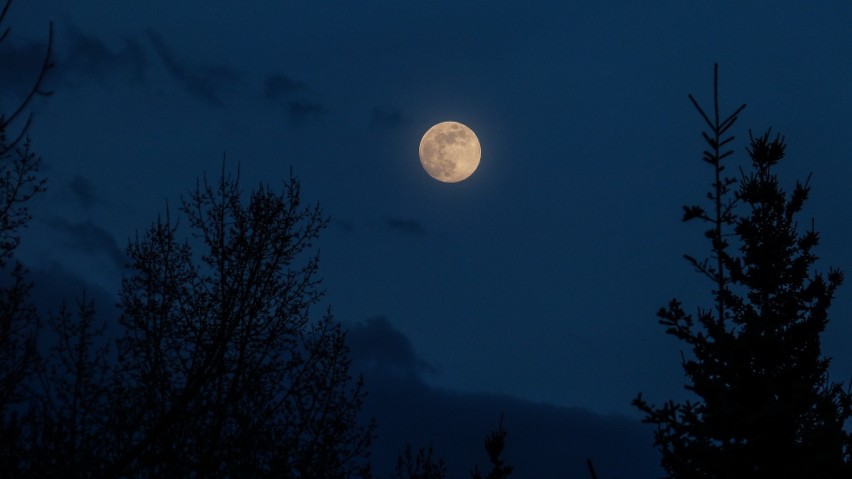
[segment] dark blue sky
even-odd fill
[[[723,111],[748,103],[737,127],[731,168],[742,165],[749,127],[760,133],[770,126],[787,136],[788,158],[780,171],[787,186],[813,171],[813,194],[806,211],[822,234],[820,269],[835,266],[852,273],[852,93],[852,2],[702,2],[256,1],[239,4],[218,0],[125,2],[18,0],[9,15],[13,33],[0,52],[0,63],[16,68],[0,71],[1,107],[33,76],[50,20],[55,22],[56,67],[49,82],[55,96],[35,103],[34,144],[43,158],[50,189],[38,202],[20,254],[36,274],[77,278],[113,294],[118,286],[125,243],[206,173],[217,174],[225,154],[229,165],[240,164],[244,185],[279,182],[292,167],[308,200],[320,202],[334,220],[320,243],[327,302],[361,341],[358,358],[386,350],[383,360],[427,391],[447,417],[462,416],[477,400],[506,411],[511,442],[535,443],[535,429],[510,416],[545,417],[548,410],[568,427],[580,418],[628,431],[640,416],[628,404],[639,390],[654,401],[683,397],[679,343],[663,334],[654,312],[674,296],[691,308],[708,304],[709,288],[680,256],[705,253],[701,226],[680,223],[681,204],[700,202],[711,180],[702,155],[701,120],[686,97],[691,92],[706,106],[711,102],[713,62],[719,62]],[[456,184],[438,183],[421,170],[417,144],[430,125],[447,120],[461,121],[476,131],[484,151],[480,167],[469,180]],[[823,343],[838,381],[852,378],[852,285],[842,287]],[[371,386],[378,405],[395,374],[380,367]],[[649,431],[637,443],[655,463]],[[624,477],[637,460],[602,476]],[[559,436],[542,425],[540,438]],[[479,439],[487,430],[467,432]]]

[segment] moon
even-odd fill
[[[419,147],[419,158],[424,169],[430,176],[439,181],[447,183],[454,183],[462,181],[470,177],[479,166],[481,155],[481,148],[478,138],[472,130],[462,123],[451,121],[445,121],[432,126],[422,137]]]

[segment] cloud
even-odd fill
[[[384,220],[386,225],[386,226],[393,230],[412,235],[426,235],[427,231],[420,221],[411,219],[407,219],[395,217],[391,217]]]
[[[347,332],[347,343],[350,348],[350,357],[360,370],[380,371],[385,374],[400,374],[404,376],[412,376],[421,377],[423,373],[435,373],[435,368],[418,357],[414,352],[410,340],[399,331],[394,329],[386,317],[379,316],[354,325]]]
[[[11,107],[2,100],[15,101],[21,101],[20,96],[28,92],[37,78],[47,50],[47,42],[31,41],[16,41],[10,36],[0,44],[0,103],[0,111]],[[54,69],[49,75],[53,75]],[[11,113],[6,110],[6,114]]]
[[[54,38],[52,60],[56,67],[49,72],[46,79],[47,89],[51,89],[49,84],[59,81],[73,85],[76,80],[102,80],[117,75],[132,83],[141,83],[145,81],[148,68],[147,56],[142,45],[134,38],[127,38],[120,47],[111,47],[97,37],[83,32],[72,25],[68,25],[62,42]],[[45,55],[47,47],[46,42],[17,42],[9,39],[0,45],[0,91],[6,92],[11,90],[14,94],[19,95],[31,87],[37,76]]]
[[[96,204],[103,203],[105,202],[96,193],[94,184],[88,179],[78,175],[75,175],[68,183],[69,188],[74,197],[83,207],[88,208]]]
[[[292,122],[301,123],[325,114],[328,110],[323,104],[314,99],[315,93],[303,82],[294,79],[284,74],[275,73],[267,76],[265,81],[263,94],[264,98],[285,111]]]
[[[363,322],[350,328],[347,338],[355,372],[364,374],[368,395],[362,413],[365,418],[376,418],[378,438],[373,443],[371,458],[376,477],[389,477],[398,453],[409,443],[415,448],[430,445],[447,461],[449,477],[468,477],[474,465],[487,470],[488,462],[483,446],[484,435],[496,427],[502,413],[504,428],[508,431],[505,458],[516,467],[512,479],[588,478],[586,459],[592,459],[600,477],[642,479],[650,479],[661,475],[657,453],[652,448],[652,431],[637,420],[620,416],[602,416],[580,408],[568,408],[532,402],[495,394],[467,394],[437,389],[429,385],[421,375],[429,365],[416,355],[408,338],[393,327],[386,318],[378,317]],[[413,374],[398,374],[401,369]],[[377,363],[384,367],[371,367]]]
[[[141,44],[133,38],[126,38],[121,48],[110,48],[100,39],[93,35],[87,34],[70,25],[66,34],[67,44],[59,61],[59,70],[64,73],[83,78],[103,79],[116,73],[122,75],[132,83],[144,83],[149,65],[147,56]]]
[[[83,297],[94,302],[100,321],[105,320],[110,324],[117,325],[118,310],[116,304],[116,297],[114,292],[109,292],[98,286],[74,274],[57,263],[51,263],[43,267],[30,269],[26,279],[32,283],[31,298],[41,314],[57,313],[63,302],[67,305],[72,306]]]
[[[408,122],[402,115],[399,109],[394,107],[384,105],[380,105],[373,108],[371,112],[370,119],[371,125],[382,127],[395,127]]]
[[[300,81],[295,80],[283,74],[273,74],[268,76],[265,82],[264,95],[267,99],[276,100],[291,95],[297,92],[302,92],[307,90],[307,85]]]
[[[46,220],[47,225],[62,235],[64,245],[78,251],[93,254],[102,253],[107,255],[118,268],[123,269],[127,261],[126,255],[118,246],[113,236],[107,231],[88,220],[84,222],[71,222],[60,217],[54,217]]]
[[[372,229],[388,230],[395,231],[402,234],[414,236],[424,236],[429,234],[428,230],[420,221],[413,219],[397,217],[385,217],[377,221],[372,219],[366,222],[367,226]],[[346,233],[351,233],[364,224],[357,224],[351,220],[347,219],[342,219],[335,217],[332,221],[333,225]]]
[[[291,118],[299,123],[308,119],[317,117],[326,112],[326,108],[321,104],[316,102],[299,100],[291,100],[287,102],[287,110],[289,113]]]
[[[223,65],[205,66],[194,65],[190,66],[185,65],[177,59],[159,35],[149,30],[148,37],[157,54],[171,77],[185,90],[194,96],[203,100],[210,106],[224,106],[221,96],[222,92],[228,88],[243,84],[241,76],[236,69]]]
[[[355,225],[351,221],[343,219],[337,217],[333,217],[331,223],[334,226],[342,230],[347,233],[354,231]]]

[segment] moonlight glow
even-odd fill
[[[419,146],[419,155],[422,166],[429,175],[442,182],[453,183],[464,180],[471,176],[480,163],[481,151],[479,140],[471,129],[461,123],[450,121],[435,124],[424,135]]]

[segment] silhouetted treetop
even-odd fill
[[[507,479],[512,473],[514,466],[507,464],[502,457],[503,450],[505,446],[505,440],[507,433],[503,426],[503,417],[501,416],[497,429],[488,433],[484,442],[484,446],[489,458],[491,465],[490,470],[484,477],[476,466],[471,474],[473,479]]]
[[[447,476],[447,470],[445,462],[442,457],[434,457],[434,452],[432,447],[424,448],[419,448],[415,454],[412,450],[412,446],[408,445],[403,452],[398,455],[396,464],[393,472],[390,477],[392,479],[445,479]]]
[[[743,107],[720,123],[718,113],[718,90],[714,90],[714,122],[694,103],[712,131],[703,135],[710,148],[703,157],[715,170],[708,209],[698,206],[685,207],[684,222],[696,219],[709,224],[710,258],[700,261],[687,255],[687,260],[714,283],[712,309],[698,309],[695,316],[687,313],[676,299],[657,313],[667,332],[687,343],[692,351],[682,362],[689,383],[685,386],[699,399],[680,403],[669,401],[660,407],[650,405],[639,395],[633,402],[645,415],[645,422],[657,425],[655,444],[662,452],[662,464],[670,478],[852,478],[852,437],[843,427],[852,414],[852,397],[849,390],[828,380],[829,359],[821,355],[820,337],[828,321],[828,309],[844,276],[834,268],[825,275],[814,270],[819,237],[813,226],[802,232],[796,219],[810,193],[810,184],[797,182],[788,195],[773,169],[785,156],[784,138],[770,133],[750,138],[749,154],[751,169],[741,170],[739,180],[723,176],[722,160],[731,154],[720,149],[734,138],[721,139]]]
[[[25,114],[30,103],[37,96],[52,96],[52,91],[44,89],[44,82],[47,77],[47,73],[55,66],[52,61],[53,29],[53,24],[49,23],[47,46],[39,69],[35,74],[35,78],[21,100],[9,111],[0,112],[0,132],[4,133],[3,140],[0,144],[0,158],[14,149],[26,136],[32,123],[33,113]],[[4,26],[4,22],[12,4],[12,0],[7,0],[0,12],[0,48],[11,32],[11,27]],[[24,123],[10,141],[5,137],[11,125],[22,118]]]
[[[237,176],[226,175],[224,169],[219,179],[212,185],[204,178],[181,203],[180,211],[186,217],[193,239],[181,241],[177,238],[178,224],[167,212],[127,247],[133,273],[124,279],[121,292],[122,324],[127,331],[119,342],[119,387],[115,389],[116,415],[126,418],[126,427],[118,431],[116,441],[124,444],[109,470],[115,477],[127,474],[182,477],[192,473],[220,477],[359,477],[367,472],[365,457],[372,435],[372,427],[357,425],[356,417],[364,397],[361,381],[352,381],[344,332],[329,312],[315,320],[310,309],[322,298],[317,275],[319,258],[309,250],[328,221],[318,206],[302,206],[298,181],[292,175],[281,192],[262,185],[251,191],[244,200]]]

